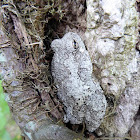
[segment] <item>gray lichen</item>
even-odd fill
[[[135,0],[123,0],[125,1],[117,0],[108,1],[104,0],[99,0],[95,1],[91,0],[87,0],[87,27],[86,38],[87,36],[86,43],[87,47],[93,62],[100,70],[100,74],[98,71],[98,76],[102,77],[101,78],[101,85],[104,91],[108,91],[108,94],[112,94],[117,97],[121,95],[125,88],[127,83],[127,81],[131,80],[132,76],[132,73],[137,72],[137,62],[135,50],[135,46],[137,42],[137,38],[138,34],[137,29],[137,14],[135,6]]]
[[[89,131],[93,131],[99,127],[103,118],[105,114],[106,106],[107,105],[105,97],[102,90],[97,82],[93,81],[92,74],[92,70],[93,70],[91,61],[88,53],[83,42],[79,36],[75,33],[69,32],[61,39],[57,39],[52,42],[51,46],[54,52],[55,52],[53,57],[52,64],[52,74],[54,78],[56,84],[58,88],[58,95],[60,99],[63,103],[65,107],[65,111],[66,113],[64,117],[64,121],[66,122],[70,121],[73,124],[79,124],[85,121],[86,125],[86,126]]]
[[[140,104],[139,93],[139,86],[138,86],[140,82],[138,66],[138,62],[139,54],[137,57],[135,47],[137,43],[138,39],[138,14],[136,10],[136,0],[123,0],[125,1],[117,0],[87,0],[87,20],[86,45],[91,57],[95,67],[94,71],[97,75],[96,76],[100,78],[100,82],[103,89],[105,91],[108,98],[113,97],[117,104],[115,102],[112,111],[109,112],[109,114],[113,113],[117,114],[115,116],[109,117],[104,120],[104,126],[102,130],[104,130],[111,136],[115,135],[118,136],[124,136],[130,129],[134,123],[134,118],[138,110]],[[110,107],[111,102],[108,106]]]

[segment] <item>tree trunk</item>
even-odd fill
[[[138,37],[138,20],[139,2],[134,0],[110,0],[79,0],[75,1],[69,0],[35,0],[23,1],[15,0],[4,0],[1,4],[0,18],[1,18],[0,40],[1,44],[0,49],[0,62],[1,73],[3,80],[3,85],[6,101],[7,101],[14,118],[20,128],[25,139],[34,140],[59,140],[88,139],[83,136],[87,137],[90,139],[94,139],[94,134],[102,139],[105,137],[109,137],[113,139],[121,139],[130,138],[140,140],[139,122],[140,110],[139,112],[140,100],[140,50]],[[69,32],[69,31],[78,33],[84,41],[91,58],[93,65],[93,80],[99,82],[104,92],[108,105],[106,109],[106,114],[102,123],[98,129],[93,133],[87,132],[87,131],[83,124],[83,129],[84,133],[75,133],[76,126],[63,123],[64,109],[63,103],[60,102],[57,96],[57,90],[53,81],[50,64],[52,59],[53,53],[50,47],[52,40],[58,38],[62,38],[65,33]],[[66,127],[71,126],[71,130]]]
[[[88,39],[87,43],[87,47],[92,58],[95,67],[94,71],[96,75],[100,81],[102,87],[108,100],[108,108],[107,113],[104,119],[103,125],[104,131],[110,135],[120,136],[124,137],[131,128],[134,123],[134,118],[138,111],[140,103],[140,85],[139,87],[140,79],[139,56],[139,52],[135,49],[138,42],[138,14],[136,10],[136,0],[127,0],[123,1],[119,0],[106,1],[104,0],[100,1],[96,1],[88,0],[87,3],[87,25],[88,29],[86,35]]]

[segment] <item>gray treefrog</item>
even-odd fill
[[[92,73],[93,69],[92,67],[92,63],[89,55],[82,40],[81,39],[78,34],[71,32],[67,33],[67,35],[66,33],[62,39],[56,39],[52,41],[51,46],[54,52],[51,68],[54,81],[58,89],[58,96],[64,105],[65,112],[64,121],[65,122],[71,121],[69,122],[72,124],[80,124],[84,122],[88,131],[92,132],[97,129],[100,125],[103,118],[104,117],[107,104],[106,99],[101,88],[99,84],[93,80]]]

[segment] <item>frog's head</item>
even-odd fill
[[[76,50],[83,52],[85,50],[85,46],[83,42],[78,34],[72,32],[68,32],[67,35],[66,33],[62,39],[62,41],[63,41],[65,45],[64,45],[68,52],[72,52]]]
[[[57,39],[53,40],[51,44],[51,48],[52,48],[54,52],[59,51],[64,51],[64,50],[68,52],[68,53],[73,52],[76,50],[81,51],[79,52],[84,52],[85,50],[85,46],[83,42],[78,34],[71,32],[67,32],[69,33],[66,33],[62,39]]]
[[[52,50],[55,52],[56,52],[60,51],[63,46],[62,41],[61,39],[56,39],[52,41],[51,46]]]

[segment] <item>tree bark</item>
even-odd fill
[[[56,1],[40,0],[42,1],[34,0],[24,1],[12,0],[4,0],[1,5],[0,17],[1,19],[0,40],[1,44],[0,49],[0,66],[6,100],[9,106],[15,120],[27,140],[65,140],[80,139],[84,140],[83,134],[80,134],[68,129],[62,121],[64,113],[62,104],[57,97],[57,92],[50,71],[50,64],[53,53],[50,49],[50,44],[53,39],[61,37],[67,32],[70,31],[77,32],[82,38],[85,43],[91,57],[94,67],[93,78],[98,79],[106,97],[108,104],[104,120],[99,128],[95,132],[98,136],[103,137],[107,136],[112,137],[125,137],[131,130],[131,136],[139,138],[138,125],[139,116],[140,96],[140,60],[138,38],[138,14],[136,10],[136,5],[135,0],[111,0],[90,0],[64,1],[60,0]]]
[[[140,81],[139,54],[136,50],[136,45],[138,42],[138,15],[135,0],[129,0],[121,1],[116,0],[110,1],[97,1],[87,0],[87,27],[88,29],[86,33],[87,38],[87,47],[91,55],[95,68],[94,72],[100,81],[102,87],[105,92],[106,96],[108,100],[108,106],[107,115],[104,120],[103,125],[104,131],[108,131],[107,133],[112,136],[114,135],[123,137],[130,129],[134,123],[134,118],[138,111],[140,104],[140,89],[139,85]],[[113,101],[113,106],[111,105]],[[112,111],[111,113],[110,108]]]
[[[1,66],[3,82],[3,86],[6,97],[6,101],[7,101],[14,118],[21,130],[26,139],[41,140],[51,139],[58,140],[62,139],[67,140],[79,138],[85,139],[82,135],[77,134],[73,131],[70,130],[64,126],[58,125],[57,124],[60,120],[62,115],[58,109],[60,105],[59,101],[55,102],[55,94],[52,90],[53,84],[52,86],[49,80],[51,76],[49,69],[49,64],[45,58],[45,49],[43,49],[43,40],[40,38],[44,31],[41,31],[38,29],[41,33],[31,34],[35,31],[38,32],[32,27],[31,31],[33,31],[29,34],[17,9],[13,0],[13,4],[11,1],[3,3],[1,11],[1,18],[3,26],[1,28],[1,39],[0,37],[1,43],[1,56],[2,58],[0,67]],[[20,2],[19,5],[24,6],[24,3]],[[42,27],[40,24],[36,27]]]

